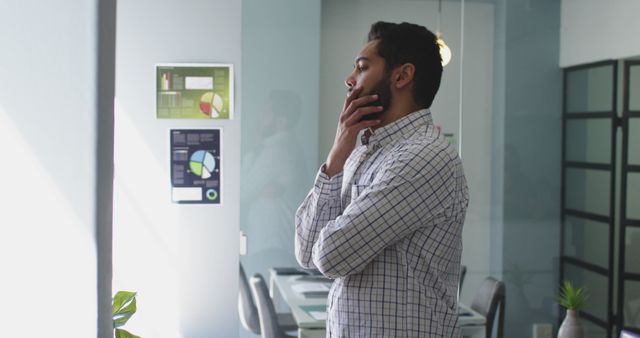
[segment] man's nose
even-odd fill
[[[354,78],[353,77],[351,73],[345,80],[345,84],[349,89],[353,89],[356,83]]]

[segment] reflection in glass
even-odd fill
[[[625,283],[624,298],[624,316],[625,326],[633,327],[637,328],[640,327],[640,282],[632,281],[628,281]]]
[[[625,244],[625,272],[640,274],[640,260],[637,258],[640,257],[640,228],[634,227],[626,227]]]
[[[613,65],[607,65],[605,66],[571,71],[567,75],[567,113],[602,112],[611,111],[613,102]]]
[[[589,294],[589,298],[584,309],[586,312],[604,321],[607,320],[608,294],[608,282],[607,277],[573,265],[571,264],[566,264],[564,278],[573,282],[575,287],[584,287]]]
[[[581,260],[590,263],[606,268],[608,264],[608,228],[608,224],[569,216],[566,216],[565,221],[564,254]]]
[[[632,111],[640,111],[640,65],[635,65],[630,67],[629,90],[629,109]]]
[[[586,320],[582,319],[584,320],[581,320],[583,326],[585,330],[585,336],[591,338],[607,338],[606,329],[603,328]]]
[[[628,145],[629,149],[628,156],[628,163],[631,165],[640,165],[640,118],[629,118],[629,134]],[[640,92],[637,94],[640,95]]]
[[[627,177],[627,203],[626,210],[627,218],[630,219],[640,220],[640,173],[629,173]]]
[[[263,109],[255,115],[257,124],[254,136],[256,136],[254,144],[247,144],[242,159],[241,203],[242,207],[241,220],[244,230],[248,236],[248,253],[242,260],[249,272],[259,271],[264,274],[266,269],[273,266],[296,266],[293,250],[294,227],[293,222],[295,210],[301,196],[299,192],[305,178],[306,168],[300,141],[296,137],[294,129],[299,119],[302,107],[300,98],[296,93],[286,90],[271,90],[267,100],[260,105]]]
[[[597,163],[610,163],[611,159],[611,119],[580,119],[578,120],[568,120],[566,126],[566,159],[569,161],[575,161]]]
[[[608,171],[572,168],[568,168],[566,172],[566,189],[565,202],[566,208],[607,216],[609,215],[610,174]]]

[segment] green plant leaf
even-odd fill
[[[137,309],[137,303],[134,297],[125,307],[121,308],[118,312],[113,315],[113,326],[116,328],[124,325],[131,317],[135,313]]]
[[[114,315],[118,313],[124,307],[130,302],[135,299],[135,298],[137,294],[136,292],[124,291],[118,291],[114,297],[113,299],[112,314]]]
[[[116,329],[115,332],[115,338],[141,338],[141,337],[134,335],[127,331],[122,329]]]
[[[588,295],[585,288],[575,288],[570,280],[565,280],[562,285],[558,297],[558,303],[567,309],[574,310],[578,310],[584,307],[589,296]]]
[[[130,302],[135,298],[137,294],[136,292],[124,291],[118,291],[114,297],[113,300],[113,306],[112,313],[114,314],[116,313],[123,308],[126,304]]]

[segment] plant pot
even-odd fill
[[[562,323],[558,332],[558,338],[585,338],[585,334],[584,329],[579,319],[578,314],[576,310],[567,310],[565,318]]]

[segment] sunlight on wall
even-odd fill
[[[166,202],[169,197],[166,166],[156,160],[146,142],[135,128],[128,113],[119,105],[117,98],[115,104],[116,125],[115,129],[114,220],[113,247],[113,263],[114,275],[113,290],[138,291],[138,311],[125,328],[136,335],[152,337],[181,337],[179,330],[179,297],[178,291],[179,275],[178,257],[179,235],[177,227],[178,213],[176,209],[161,209],[153,207]],[[167,184],[157,184],[165,181]]]
[[[19,131],[7,112],[0,105],[0,152],[3,158],[0,168],[0,207],[0,254],[2,302],[0,313],[3,337],[95,337],[97,308],[96,287],[96,257],[95,236],[90,224],[83,223],[60,189],[38,159],[38,155]],[[91,182],[77,182],[82,185]],[[91,162],[86,166],[91,169]]]

